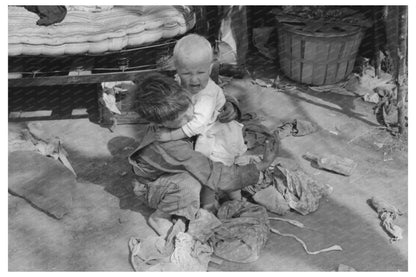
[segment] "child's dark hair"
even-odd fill
[[[159,124],[169,121],[177,119],[181,113],[186,111],[191,103],[191,95],[173,79],[160,73],[151,73],[141,80],[135,80],[136,85],[134,91],[134,105],[135,109],[141,117],[151,122]]]

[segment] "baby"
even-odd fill
[[[210,44],[204,37],[194,34],[186,36],[179,40],[175,46],[173,56],[175,67],[179,76],[181,86],[187,89],[192,95],[192,100],[194,107],[193,118],[179,129],[173,130],[162,129],[159,133],[159,141],[163,141],[176,140],[197,135],[195,150],[203,154],[212,160],[217,162],[221,162],[226,165],[232,165],[237,157],[245,153],[247,149],[242,134],[243,125],[236,121],[232,121],[228,123],[221,123],[216,120],[225,102],[225,97],[221,88],[210,79],[213,57],[213,52]]]

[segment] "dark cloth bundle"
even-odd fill
[[[61,22],[65,17],[67,12],[67,10],[65,6],[45,6],[41,5],[43,6],[24,6],[25,9],[29,11],[37,14],[41,18],[37,21],[37,25],[44,26],[48,26],[57,23]]]

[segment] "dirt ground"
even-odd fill
[[[281,92],[271,88],[263,88],[253,84],[248,80],[236,80],[226,89],[239,99],[244,112],[255,112],[264,119],[264,124],[272,129],[292,119],[305,119],[316,123],[320,128],[319,132],[302,137],[288,137],[283,139],[281,156],[294,160],[317,180],[333,186],[333,193],[321,201],[319,209],[314,213],[304,216],[292,212],[286,217],[303,222],[310,229],[300,229],[284,222],[272,222],[272,227],[286,233],[292,233],[303,239],[312,252],[338,243],[344,250],[313,255],[308,255],[294,239],[271,234],[259,260],[249,264],[239,264],[224,261],[222,265],[210,264],[209,271],[333,271],[341,264],[349,265],[359,271],[408,271],[408,265],[408,179],[407,148],[401,149],[388,133],[379,128],[370,105],[355,97],[295,90]],[[9,240],[9,271],[130,271],[128,241],[131,236],[144,238],[154,233],[145,221],[152,211],[137,199],[131,190],[132,175],[126,157],[136,145],[135,138],[139,138],[143,125],[119,125],[113,133],[84,118],[80,119],[32,121],[27,123],[53,136],[59,136],[63,141],[73,167],[78,175],[76,186],[71,188],[74,195],[71,212],[59,221],[36,209],[21,198],[9,194]],[[388,234],[381,228],[377,213],[366,203],[373,196],[383,198],[406,213],[395,221],[405,231],[403,240],[390,244]],[[358,163],[358,167],[349,178],[314,168],[301,156],[308,151],[322,154],[331,153],[350,158]],[[9,129],[18,127],[22,124],[9,122]]]

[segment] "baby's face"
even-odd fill
[[[194,111],[194,106],[191,104],[190,104],[187,110],[179,115],[175,120],[167,121],[162,124],[161,123],[162,127],[164,127],[172,129],[176,129],[181,127],[187,123],[192,119]]]
[[[181,86],[185,88],[193,94],[196,94],[205,88],[208,82],[210,76],[211,70],[211,61],[209,58],[201,56],[195,56],[191,58],[185,57],[180,60],[176,61],[176,66],[177,72],[181,80]]]

